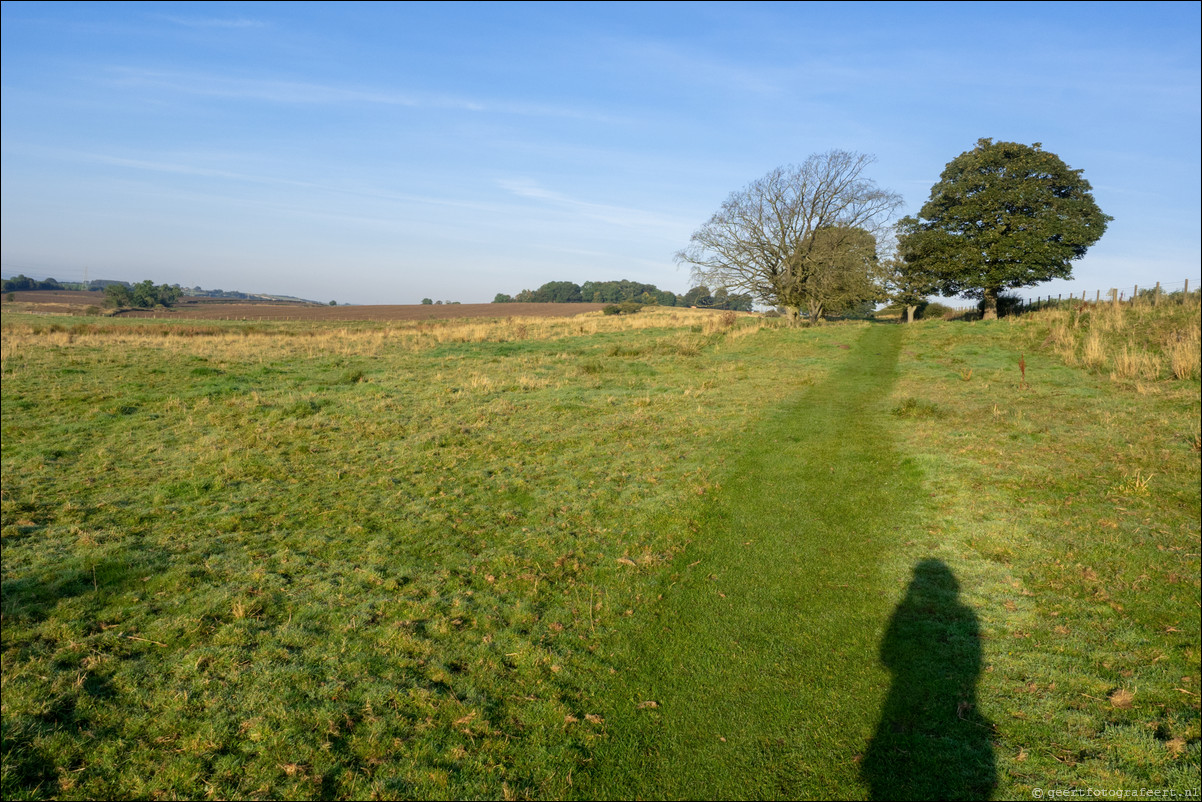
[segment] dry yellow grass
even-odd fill
[[[1142,299],[1134,303],[1107,303],[1090,306],[1050,308],[1031,313],[1026,319],[1035,323],[1043,344],[1067,363],[1106,373],[1116,382],[1130,383],[1146,391],[1149,383],[1171,379],[1184,380],[1197,378],[1202,371],[1202,328],[1199,321],[1199,296],[1195,294],[1188,297],[1154,304]]]
[[[708,310],[651,307],[638,314],[606,316],[598,312],[570,317],[522,317],[404,322],[364,326],[323,326],[310,323],[300,326],[149,325],[135,326],[104,322],[63,326],[18,322],[4,325],[0,366],[7,366],[10,358],[33,341],[43,346],[91,348],[119,346],[160,349],[217,359],[244,359],[262,351],[282,352],[313,359],[324,355],[370,356],[396,350],[418,352],[449,343],[506,342],[553,339],[649,329],[684,329],[707,334],[725,331],[737,338],[756,331],[765,324],[763,317]]]
[[[1153,354],[1127,343],[1122,346],[1120,351],[1114,354],[1111,358],[1114,367],[1111,373],[1111,378],[1116,380],[1131,379],[1141,379],[1154,380],[1159,377],[1161,369],[1161,360]]]
[[[1191,379],[1198,378],[1202,361],[1202,327],[1198,319],[1194,319],[1188,330],[1174,332],[1174,336],[1170,340],[1165,347],[1172,373],[1177,379]]]
[[[1106,364],[1107,356],[1100,332],[1095,330],[1088,333],[1084,340],[1081,350],[1081,363],[1090,368],[1097,368]]]

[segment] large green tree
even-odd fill
[[[1040,142],[1030,145],[981,139],[976,146],[948,163],[918,216],[903,218],[898,224],[899,252],[913,271],[933,277],[940,294],[984,299],[984,318],[996,318],[997,297],[1003,290],[1034,285],[1048,280],[1072,278],[1072,261],[1081,258],[1102,235],[1112,218],[1100,210],[1082,173],[1067,166],[1058,156],[1043,150]]]

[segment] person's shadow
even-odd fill
[[[959,586],[951,570],[941,560],[927,559],[917,565],[905,599],[896,609],[881,645],[881,660],[894,676],[878,727],[860,766],[874,800],[956,799],[989,800],[996,785],[996,769],[992,743],[993,726],[977,708],[976,685],[982,662],[979,628],[975,612],[958,600]]]

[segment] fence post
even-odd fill
[[[1158,305],[1161,290],[1161,286],[1159,281],[1155,284],[1155,289],[1153,297],[1153,304],[1154,306]]]
[[[1138,296],[1138,286],[1137,283],[1134,287],[1133,292],[1131,300],[1133,307]]]
[[[1096,293],[1095,303],[1101,302],[1100,301],[1100,288]]]

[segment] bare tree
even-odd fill
[[[712,218],[692,235],[689,246],[675,254],[676,262],[691,265],[693,282],[750,294],[762,302],[788,308],[794,319],[804,307],[815,321],[832,306],[869,298],[852,299],[834,291],[840,287],[863,294],[866,283],[850,280],[849,265],[858,264],[869,270],[866,260],[852,257],[862,254],[865,232],[873,238],[882,233],[890,215],[903,203],[901,195],[882,189],[862,173],[875,159],[870,155],[833,150],[811,156],[801,165],[779,167],[740,191],[731,194]]]

